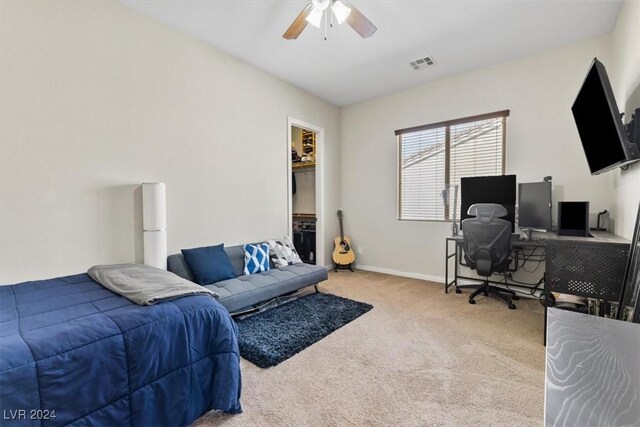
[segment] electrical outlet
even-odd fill
[[[362,255],[363,251],[363,248],[360,246],[358,246],[357,249],[357,253],[360,255]]]

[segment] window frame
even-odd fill
[[[445,188],[450,184],[451,165],[450,161],[451,151],[450,130],[451,126],[492,119],[498,118],[502,118],[502,154],[501,175],[505,175],[506,171],[506,157],[507,149],[506,145],[507,125],[507,118],[510,114],[510,110],[502,110],[494,112],[454,119],[401,129],[395,131],[396,139],[397,151],[397,221],[440,222],[446,222],[450,223],[454,220],[449,219],[449,204],[445,205],[444,215],[445,219],[408,219],[402,218],[402,135],[406,134],[438,128],[445,128],[445,174],[444,172]]]

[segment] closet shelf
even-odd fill
[[[310,170],[314,169],[316,165],[314,161],[310,161],[312,162],[300,162],[292,163],[292,168],[294,171]]]

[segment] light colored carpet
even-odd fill
[[[381,274],[359,271],[331,273],[328,281],[321,284],[320,290],[372,304],[372,310],[276,367],[261,369],[242,359],[243,384],[242,403],[244,413],[233,416],[211,412],[196,421],[193,426],[292,426],[347,425],[460,426],[467,425],[494,426],[543,425],[544,383],[543,309],[537,300],[518,300],[516,310],[508,310],[504,302],[493,298],[479,297],[475,306],[467,303],[468,294],[444,293],[443,285]]]

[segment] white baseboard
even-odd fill
[[[357,264],[356,269],[398,276],[423,280],[437,283],[442,284],[444,283],[444,277],[412,272],[407,272],[398,270],[379,267]]]
[[[375,272],[397,276],[418,279],[440,284],[444,284],[444,277],[411,272],[406,272],[398,270],[357,264],[356,269],[367,271]],[[479,278],[477,280],[461,279],[457,280],[459,285],[470,285],[477,284],[483,279]],[[527,295],[519,294],[520,297],[530,297]],[[505,286],[497,285],[501,288]],[[453,280],[452,276],[449,280]]]

